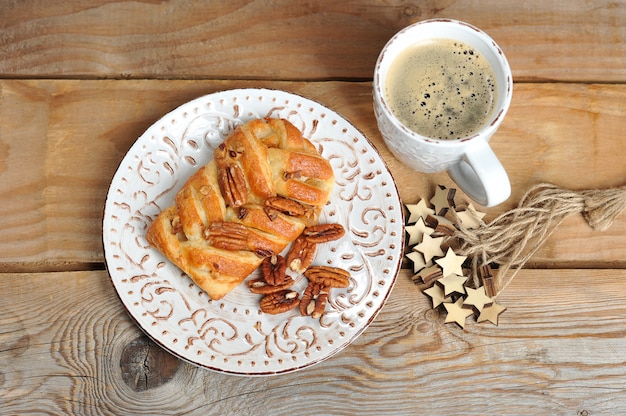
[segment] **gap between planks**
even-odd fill
[[[23,263],[0,263],[0,273],[4,274],[19,273],[46,273],[82,271],[101,271],[106,270],[105,264],[101,262],[25,262]]]
[[[44,273],[67,272],[96,271],[106,271],[106,264],[101,262],[14,262],[12,263],[0,263],[0,273],[4,274],[19,273]],[[559,269],[568,270],[613,269],[626,269],[626,260],[614,261],[601,261],[595,262],[583,261],[579,262],[571,261],[535,261],[531,260],[526,263],[523,269],[530,270],[555,270]],[[411,269],[410,265],[407,263],[401,268],[406,269]]]

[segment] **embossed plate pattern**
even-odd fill
[[[112,282],[124,306],[143,331],[171,353],[193,364],[220,372],[243,375],[263,375],[284,373],[307,367],[326,359],[348,345],[367,328],[380,310],[392,289],[402,260],[403,238],[403,211],[395,183],[385,164],[367,139],[340,115],[314,101],[283,91],[260,89],[240,89],[220,92],[200,97],[177,108],[152,125],[134,144],[121,163],[112,181],[106,200],[103,224],[103,242],[107,267]],[[152,219],[164,208],[173,204],[174,195],[192,173],[212,158],[212,150],[238,125],[252,119],[266,116],[287,118],[304,133],[331,162],[336,176],[336,184],[329,202],[324,209],[319,222],[340,222],[346,229],[346,235],[338,241],[319,245],[313,264],[339,266],[351,272],[351,286],[345,289],[333,289],[324,315],[320,321],[300,316],[297,310],[280,315],[264,315],[259,309],[259,295],[251,294],[244,283],[219,301],[212,300],[176,267],[148,245],[144,234]],[[295,276],[296,282],[293,288],[302,293],[306,285],[306,277]],[[257,271],[248,278],[259,277]]]

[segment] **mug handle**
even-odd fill
[[[499,160],[485,139],[479,139],[477,143],[474,143],[459,162],[451,167],[448,171],[449,176],[458,184],[462,191],[479,204],[485,207],[491,207],[499,204],[503,202],[510,196],[511,190],[511,186],[507,173]]]

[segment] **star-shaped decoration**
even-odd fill
[[[464,276],[458,275],[453,273],[445,276],[437,281],[444,287],[444,292],[446,296],[447,296],[455,292],[463,295],[466,293],[464,284],[469,278]]]
[[[476,211],[472,204],[469,204],[467,208],[463,211],[457,213],[458,218],[462,226],[468,229],[478,229],[482,223],[482,218],[487,214],[480,212]]]
[[[451,236],[455,233],[457,229],[452,221],[448,220],[446,217],[435,215],[429,215],[424,219],[424,223],[433,230],[430,236]]]
[[[427,234],[423,234],[422,238],[422,242],[414,247],[413,249],[420,252],[424,255],[424,260],[427,262],[431,261],[435,257],[439,257],[444,255],[444,254],[441,248],[441,244],[443,241],[444,237],[440,237],[434,238]]]
[[[433,234],[437,233],[449,236],[453,235],[457,230],[457,229],[454,223],[445,217],[438,216],[436,217],[437,223],[436,228]]]
[[[446,297],[442,288],[437,285],[433,285],[432,287],[423,291],[427,295],[431,298],[434,309],[443,303],[451,301],[450,297]]]
[[[423,283],[429,286],[433,285],[435,282],[443,277],[440,267],[433,265],[429,263],[430,265],[422,269],[416,274],[413,277],[413,281],[416,282],[421,279]]]
[[[484,212],[477,211],[473,204],[471,203],[469,203],[466,209],[467,210],[471,211],[474,215],[480,219],[484,218],[486,215],[486,213]]]
[[[414,250],[410,253],[405,256],[413,262],[413,273],[416,273],[426,267],[427,263],[424,260],[424,258],[422,254]]]
[[[494,302],[490,306],[486,306],[482,311],[477,319],[477,323],[478,322],[490,321],[497,326],[498,324],[498,316],[507,309],[503,306]]]
[[[455,206],[454,200],[454,196],[456,191],[454,188],[447,188],[444,186],[440,185],[435,187],[435,195],[431,198],[430,203],[434,206],[434,210],[435,214],[441,216],[445,215],[449,208]]]
[[[405,257],[413,263],[413,282],[423,288],[424,294],[430,297],[434,309],[443,304],[447,312],[445,323],[455,323],[464,328],[468,316],[474,315],[477,322],[489,321],[498,326],[499,315],[507,309],[496,303],[493,297],[494,293],[489,265],[481,266],[479,272],[483,285],[476,289],[464,286],[470,278],[463,276],[463,265],[468,257],[458,255],[443,242],[456,237],[460,229],[476,229],[487,226],[483,219],[487,213],[478,212],[471,202],[460,199],[455,201],[456,189],[437,184],[431,199],[421,199],[415,204],[404,204],[410,215],[405,227],[407,235],[406,244],[409,249]]]
[[[455,303],[443,303],[444,306],[447,312],[445,323],[449,323],[453,322],[458,324],[462,328],[464,328],[466,319],[469,316],[473,314],[473,311],[462,307],[463,299],[459,298]]]
[[[448,248],[446,255],[434,261],[442,267],[443,275],[444,277],[452,274],[463,275],[462,266],[463,262],[466,260],[467,256],[460,256],[456,255],[452,249]]]
[[[426,225],[422,217],[420,217],[413,225],[409,225],[405,227],[406,232],[409,234],[409,238],[408,245],[414,245],[418,243],[422,240],[422,236],[425,234],[431,235],[435,230]]]
[[[416,222],[420,217],[424,218],[428,215],[434,214],[434,210],[427,206],[426,200],[422,199],[416,204],[407,204],[406,206],[410,213],[408,223],[411,224]]]
[[[464,301],[464,305],[469,305],[475,308],[478,312],[482,312],[485,306],[489,305],[493,303],[493,299],[486,295],[484,286],[482,286],[477,289],[466,287],[467,298]]]

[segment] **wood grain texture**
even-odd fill
[[[430,198],[437,184],[455,187],[446,174],[417,174],[396,161],[387,150],[377,129],[372,107],[371,83],[327,82],[312,83],[290,82],[101,80],[97,81],[62,80],[2,80],[0,84],[0,125],[5,133],[0,136],[0,171],[3,179],[0,183],[0,267],[4,270],[68,270],[77,265],[102,263],[101,230],[102,212],[109,183],[118,165],[131,145],[151,124],[179,105],[199,96],[223,89],[247,87],[268,87],[287,90],[318,101],[346,117],[373,142],[389,166],[405,203],[414,203],[421,198]],[[626,129],[626,87],[621,85],[539,84],[518,84],[511,109],[492,143],[510,176],[514,193],[504,205],[488,210],[487,221],[515,205],[526,190],[534,184],[547,181],[575,190],[621,186],[626,185],[626,165],[622,162],[626,151],[623,133]],[[569,217],[558,231],[558,237],[551,239],[535,257],[539,267],[561,265],[583,267],[590,265],[624,267],[626,247],[626,214],[622,214],[607,232],[592,231],[580,216]]]
[[[159,414],[269,414],[274,415],[351,414],[564,414],[625,414],[626,365],[623,354],[626,343],[626,292],[622,291],[626,270],[522,271],[497,300],[509,308],[500,318],[500,326],[468,320],[465,331],[453,324],[444,324],[443,314],[430,308],[429,299],[410,280],[410,273],[403,269],[386,305],[370,327],[352,344],[333,357],[304,371],[273,377],[247,378],[216,373],[179,362],[169,379],[140,388],[122,378],[126,348],[139,341],[153,348],[123,309],[105,271],[3,275],[0,284],[3,301],[0,305],[0,414],[26,414],[44,410],[48,414],[153,414],[156,408]],[[146,373],[161,371],[160,363],[148,360],[144,363]]]
[[[377,55],[389,38],[402,27],[428,18],[452,18],[467,21],[487,31],[504,50],[510,61],[515,80],[547,80],[601,82],[626,81],[626,8],[623,1],[600,0],[581,2],[531,0],[522,2],[430,0],[417,2],[368,0],[296,2],[290,0],[264,1],[220,0],[208,4],[191,1],[132,1],[74,0],[59,3],[42,0],[0,1],[0,77],[103,78],[198,78],[318,80],[323,79],[371,79]]]

